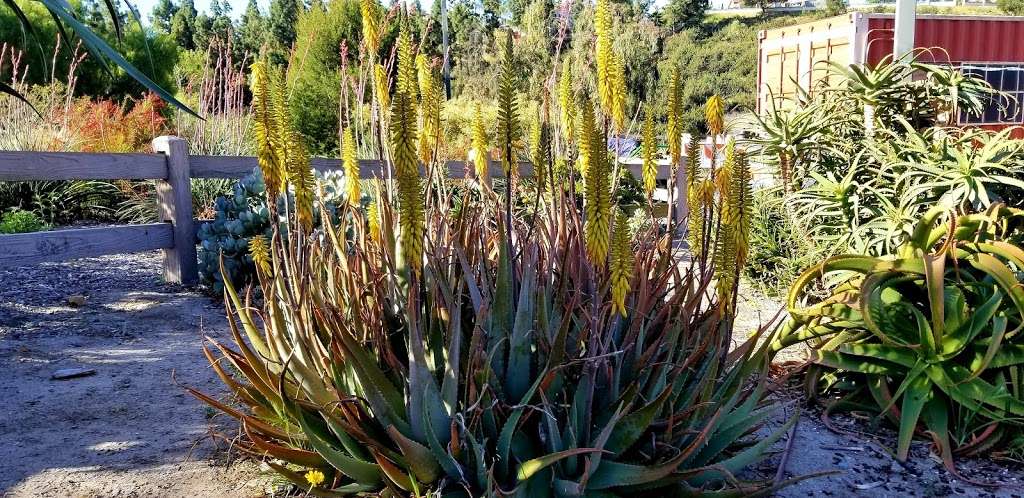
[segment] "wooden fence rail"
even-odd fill
[[[154,153],[0,152],[0,182],[13,181],[149,179],[156,180],[160,223],[104,226],[92,228],[68,229],[22,234],[0,235],[0,266],[23,265],[113,254],[138,252],[161,249],[164,255],[162,275],[167,282],[194,285],[199,280],[196,250],[196,222],[192,217],[191,178],[241,178],[257,167],[257,159],[251,156],[224,156],[190,155],[186,141],[178,137],[162,136],[153,141]],[[685,169],[678,166],[676,188],[670,199],[677,216],[686,216],[686,197],[682,191]],[[380,160],[360,160],[360,177],[364,179],[383,178],[388,174]],[[319,171],[341,170],[341,160],[326,158],[312,158],[312,167]],[[447,166],[451,178],[465,178],[467,165],[465,161],[448,161]],[[637,178],[641,177],[641,163],[629,161],[623,165]],[[669,162],[661,162],[657,178],[668,179],[672,172]],[[531,176],[534,170],[529,162],[517,165],[520,176]],[[490,171],[492,177],[505,176],[499,162],[491,162]]]

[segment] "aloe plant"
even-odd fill
[[[739,481],[736,474],[761,458],[796,420],[754,438],[754,433],[778,408],[765,397],[766,348],[755,339],[730,352],[731,308],[736,286],[709,291],[717,280],[713,268],[669,250],[672,234],[659,234],[654,227],[636,238],[609,209],[611,162],[598,129],[587,130],[588,190],[580,210],[573,189],[576,168],[568,168],[569,181],[536,194],[539,209],[527,213],[513,207],[518,181],[506,182],[504,197],[484,182],[452,199],[429,162],[424,180],[414,150],[416,97],[397,84],[390,119],[391,166],[396,181],[377,183],[372,211],[346,203],[337,226],[309,227],[298,213],[268,207],[287,219],[286,226],[272,226],[272,237],[249,244],[263,304],[254,307],[245,292],[223,279],[234,346],[210,339],[205,354],[234,397],[224,401],[193,389],[192,394],[239,421],[238,447],[260,457],[283,476],[317,497],[377,492],[380,496],[551,497],[675,496],[688,495],[743,496],[769,492],[788,482]],[[278,191],[302,196],[303,176],[280,167],[303,163],[286,115],[273,103],[257,119],[263,177],[277,180]],[[513,175],[518,117],[511,85],[503,83],[497,138],[503,161]],[[704,255],[703,262],[736,258],[729,271],[739,271],[747,228],[741,205],[723,201],[722,209],[731,209],[726,256]],[[254,84],[257,105],[283,101],[284,85],[268,88],[275,77],[258,67]],[[738,203],[750,185],[746,169],[739,166],[729,185]],[[503,64],[512,75],[510,46]],[[552,171],[553,164],[537,164],[534,171]],[[551,161],[551,154],[534,154],[537,161]],[[709,234],[709,248],[722,246]],[[593,106],[580,110],[593,117]]]
[[[1024,370],[1024,347],[1019,334],[1024,322],[1024,290],[1019,273],[1024,269],[1023,231],[1024,211],[997,204],[982,212],[954,218],[941,206],[927,211],[899,250],[885,256],[844,255],[831,258],[805,271],[792,287],[787,301],[791,318],[771,342],[773,352],[803,341],[811,342],[815,368],[807,377],[810,392],[838,393],[842,397],[831,404],[830,409],[871,407],[898,427],[897,457],[905,461],[914,434],[930,434],[947,468],[953,469],[953,453],[974,455],[1020,437],[1024,412],[1024,389],[1020,384]],[[832,294],[820,300],[809,297],[808,289],[821,278],[834,278]]]

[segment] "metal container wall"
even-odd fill
[[[893,14],[852,13],[846,15],[794,26],[764,31],[759,34],[757,98],[758,112],[763,112],[772,96],[780,103],[795,94],[796,86],[811,88],[828,73],[824,69],[827,62],[876,64],[892,52],[894,21]],[[1007,63],[1024,67],[1024,17],[998,16],[919,15],[915,25],[915,47],[933,49],[920,57],[940,63],[985,65]],[[982,128],[997,130],[1022,123],[981,124]],[[1014,137],[1024,138],[1024,127],[1014,130]]]
[[[921,15],[915,23],[915,47],[920,48],[940,47],[944,50],[934,50],[931,54],[936,62],[1024,62],[1024,17],[970,16],[947,16]],[[867,53],[867,62],[873,65],[892,52],[892,43],[894,20],[892,15],[872,14],[868,16]]]

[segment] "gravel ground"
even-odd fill
[[[200,350],[202,335],[222,336],[227,331],[222,307],[208,298],[160,282],[160,254],[153,253],[85,259],[67,263],[0,269],[0,385],[0,495],[14,497],[133,497],[138,496],[251,497],[264,495],[260,474],[251,462],[231,462],[209,436],[212,422],[206,409],[180,386],[189,384],[217,394],[222,391]],[[50,380],[54,371],[70,368],[93,369],[96,374],[69,380]],[[69,304],[69,296],[83,296],[84,304],[76,307]]]
[[[264,497],[270,479],[250,459],[233,460],[224,443],[208,437],[214,427],[229,431],[234,428],[185,392],[181,385],[195,386],[212,393],[224,392],[200,350],[202,336],[227,337],[223,307],[204,296],[160,282],[158,252],[85,259],[66,263],[0,269],[0,394],[0,497]],[[787,478],[834,470],[838,473],[801,482],[777,494],[785,497],[1024,496],[1024,487],[985,488],[971,485],[943,470],[924,442],[914,444],[912,461],[905,466],[895,462],[883,448],[892,446],[893,434],[888,429],[870,430],[861,420],[836,419],[844,429],[873,432],[879,442],[829,430],[812,409],[801,414],[786,470]],[[742,287],[735,341],[740,342],[775,316],[782,304],[747,287]],[[1024,480],[1021,468],[1001,466],[985,460],[959,460],[961,472],[973,480],[1017,483]],[[783,437],[774,457],[742,477],[775,476],[785,444]],[[55,371],[69,368],[94,369],[94,375],[68,380],[50,380]],[[784,360],[799,360],[804,351],[787,351]],[[786,421],[781,412],[763,434]],[[84,304],[72,306],[70,296],[83,296]],[[798,405],[789,400],[787,411]]]

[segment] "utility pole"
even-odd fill
[[[446,99],[451,100],[451,92],[449,46],[449,32],[447,10],[447,0],[440,0],[440,5],[441,27],[442,33],[442,74],[445,90]]]
[[[893,46],[893,55],[894,61],[898,61],[914,50],[916,14],[916,0],[897,0],[896,4],[894,37]]]

